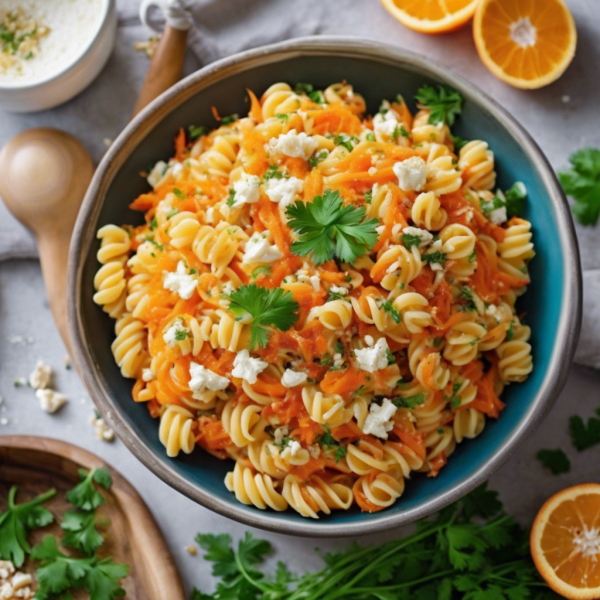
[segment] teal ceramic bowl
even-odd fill
[[[69,294],[71,332],[76,351],[74,358],[101,413],[108,418],[127,447],[156,475],[187,496],[206,507],[252,526],[286,533],[309,536],[352,536],[386,529],[419,519],[458,499],[486,479],[518,448],[519,443],[539,424],[560,393],[566,379],[578,337],[581,309],[581,279],[578,251],[569,208],[549,164],[534,141],[519,124],[483,92],[447,68],[403,50],[374,42],[322,37],[301,39],[246,52],[213,64],[184,79],[151,104],[130,123],[114,143],[97,170],[78,219],[71,250]],[[414,474],[400,500],[391,508],[371,515],[357,510],[336,512],[317,521],[302,518],[294,512],[267,512],[238,503],[222,482],[232,463],[220,461],[198,449],[188,456],[169,460],[158,438],[158,422],[150,417],[145,407],[131,401],[132,381],[122,378],[110,352],[114,324],[92,301],[94,275],[97,269],[95,231],[106,223],[140,223],[141,215],[127,209],[129,202],[149,187],[139,174],[147,164],[172,155],[172,140],[179,127],[194,124],[214,125],[210,106],[217,106],[221,114],[244,113],[248,110],[246,87],[260,95],[272,82],[311,82],[318,88],[346,79],[366,98],[369,112],[376,112],[382,99],[394,97],[398,92],[411,99],[423,83],[445,83],[460,91],[465,99],[464,111],[454,130],[465,139],[484,138],[495,153],[499,187],[506,188],[518,180],[524,182],[530,194],[525,217],[532,222],[536,256],[531,266],[532,284],[517,308],[525,312],[532,331],[534,370],[526,383],[508,386],[503,397],[506,407],[498,421],[489,421],[481,437],[462,444],[436,479]]]

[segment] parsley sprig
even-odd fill
[[[566,194],[574,199],[575,203],[572,207],[572,212],[580,223],[584,225],[596,225],[600,216],[600,149],[584,148],[572,154],[569,158],[571,166],[570,171],[559,172],[559,180]]]
[[[576,415],[569,418],[569,428],[573,444],[578,451],[582,451],[595,445],[600,443],[600,419],[595,417],[588,418],[587,425],[580,416]],[[600,408],[595,413],[600,416]]]
[[[291,250],[295,255],[304,256],[312,253],[312,263],[319,265],[336,257],[342,261],[352,264],[355,260],[369,251],[374,245],[378,238],[376,230],[378,219],[364,220],[366,210],[364,206],[344,205],[338,191],[326,190],[322,196],[316,196],[313,201],[306,203],[299,201],[287,207],[286,213],[289,220],[288,224],[301,238],[292,244]]]
[[[228,309],[239,321],[249,315],[252,319],[251,330],[250,349],[254,348],[257,344],[263,348],[267,345],[269,337],[269,330],[265,326],[270,325],[286,332],[298,319],[299,304],[293,299],[291,292],[279,288],[269,289],[261,287],[254,284],[241,286],[230,295],[230,304]]]
[[[548,468],[554,475],[558,475],[564,473],[570,472],[570,460],[562,449],[558,448],[559,449],[540,449],[536,455],[544,467]]]
[[[487,490],[485,484],[462,500],[444,509],[435,518],[419,521],[414,534],[368,548],[353,543],[345,551],[323,555],[325,566],[321,571],[296,577],[280,562],[274,576],[267,576],[257,567],[272,549],[268,542],[256,539],[247,532],[234,551],[230,535],[200,535],[195,539],[205,551],[205,559],[213,563],[213,574],[220,579],[215,592],[211,595],[194,590],[191,600],[335,600],[349,598],[360,600],[457,600],[539,600],[556,597],[541,580],[528,553],[528,536],[511,517],[500,514],[502,507],[496,492]]]
[[[421,104],[430,110],[429,123],[434,124],[442,122],[451,127],[454,124],[456,116],[461,115],[462,109],[463,99],[459,92],[447,86],[441,85],[437,86],[425,85],[419,89],[415,99]]]

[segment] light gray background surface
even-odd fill
[[[413,33],[395,22],[375,0],[202,0],[195,11],[204,32],[201,43],[195,42],[196,52],[205,62],[244,48],[299,35],[331,33],[361,36],[396,44],[435,58],[472,80],[503,104],[535,137],[555,168],[565,168],[569,152],[584,146],[600,147],[598,68],[600,61],[600,18],[592,6],[598,0],[569,0],[579,31],[578,54],[572,66],[558,82],[540,91],[528,92],[512,89],[493,78],[478,60],[469,26],[450,36],[429,37]],[[179,565],[187,590],[195,585],[211,589],[209,570],[200,557],[191,557],[185,550],[196,532],[229,532],[236,538],[247,528],[205,510],[166,486],[142,466],[118,440],[111,444],[96,440],[88,419],[94,408],[75,372],[64,369],[64,348],[53,325],[37,260],[0,261],[0,397],[0,422],[7,418],[8,423],[0,426],[0,434],[35,434],[65,439],[99,454],[128,477],[149,504]],[[568,418],[571,414],[591,415],[600,405],[600,375],[595,371],[576,366],[551,415],[503,469],[490,481],[511,511],[528,524],[544,500],[555,491],[572,484],[598,480],[599,446],[579,455],[569,443]],[[97,162],[105,151],[104,138],[114,139],[128,119],[148,65],[146,55],[133,51],[133,42],[149,37],[137,19],[137,0],[117,0],[120,12],[118,45],[100,78],[77,98],[60,108],[32,115],[12,115],[0,112],[0,145],[24,129],[37,126],[56,126],[78,136]],[[31,388],[14,388],[15,379],[28,376],[39,357],[56,369],[56,387],[71,399],[57,415],[43,414]],[[345,547],[349,541],[292,538],[254,531],[275,543],[277,556],[294,569],[316,568],[321,564],[311,549]],[[578,236],[583,247],[582,262],[589,280],[600,273],[600,229],[578,228]],[[535,458],[537,449],[563,447],[572,461],[572,473],[556,477],[544,470]],[[0,202],[0,236],[18,243],[20,256],[34,256],[34,246]],[[202,65],[191,52],[185,67],[188,74]],[[391,532],[362,540],[372,543],[398,534]]]

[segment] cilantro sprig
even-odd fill
[[[584,148],[570,155],[569,160],[571,167],[569,171],[559,172],[559,179],[565,193],[576,201],[572,206],[572,211],[578,221],[584,225],[596,225],[600,216],[600,149]]]
[[[286,214],[289,220],[288,224],[301,238],[292,244],[291,250],[295,255],[304,256],[312,253],[313,264],[319,265],[335,257],[344,262],[352,264],[355,260],[369,251],[374,245],[378,238],[376,230],[378,219],[364,220],[366,212],[365,206],[344,205],[338,191],[326,190],[322,196],[316,196],[312,202],[297,201],[287,207]]]
[[[252,284],[241,286],[230,295],[230,304],[228,310],[239,320],[245,318],[248,314],[252,318],[251,329],[250,349],[254,348],[257,344],[263,348],[267,345],[269,337],[269,329],[265,326],[270,325],[286,332],[298,319],[299,304],[293,299],[292,293],[281,288],[269,289]]]
[[[560,449],[541,449],[536,455],[544,467],[550,470],[555,475],[570,472],[570,462],[567,456],[563,450],[559,448]]]
[[[41,505],[56,494],[56,490],[52,489],[28,502],[20,504],[15,503],[17,491],[17,486],[12,486],[9,491],[6,511],[0,514],[0,559],[11,561],[17,567],[22,566],[25,560],[26,553],[31,553],[31,548],[26,537],[30,530],[43,527],[53,522],[53,514]]]
[[[106,489],[109,489],[112,484],[112,479],[109,471],[105,468],[91,469],[89,472],[84,469],[79,469],[80,483],[72,489],[66,495],[66,500],[78,508],[87,511],[95,510],[104,503],[104,498],[100,492],[95,488],[94,481]]]
[[[430,110],[429,123],[434,124],[442,122],[451,127],[454,124],[456,116],[460,115],[462,111],[463,99],[460,93],[448,86],[441,85],[437,86],[427,85],[423,85],[418,91],[415,98],[418,102]]]
[[[569,418],[569,428],[573,444],[578,451],[582,451],[595,445],[600,443],[600,419],[595,417],[591,417],[586,424],[580,416],[575,415]],[[600,417],[600,408],[595,412]]]
[[[349,598],[360,600],[484,600],[539,600],[556,597],[541,579],[529,555],[527,534],[511,517],[500,514],[502,507],[496,492],[486,489],[485,483],[460,501],[444,509],[434,519],[422,519],[413,534],[368,548],[353,543],[345,551],[323,555],[325,566],[321,571],[296,577],[280,562],[274,576],[266,576],[258,566],[272,550],[270,543],[256,539],[247,532],[234,549],[229,535],[199,535],[196,539],[205,552],[204,558],[213,563],[213,575],[220,579],[213,595],[194,590],[191,600],[338,600]]]

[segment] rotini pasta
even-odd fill
[[[508,215],[504,196],[496,186],[494,153],[482,139],[469,142],[456,152],[449,126],[420,104],[414,118],[404,100],[384,101],[372,120],[365,115],[365,99],[344,81],[320,91],[301,84],[275,83],[258,97],[251,93],[248,117],[223,119],[219,127],[190,141],[182,128],[175,141],[175,157],[155,164],[147,179],[153,189],[134,200],[130,208],[144,212],[146,222],[138,227],[107,224],[100,229],[94,301],[116,321],[112,351],[123,376],[135,380],[132,397],[160,421],[158,435],[169,457],[192,453],[197,446],[223,460],[236,461],[224,483],[240,502],[260,509],[291,510],[312,519],[354,506],[369,512],[387,509],[401,498],[407,481],[417,472],[436,477],[458,445],[483,433],[487,418],[497,418],[504,405],[499,397],[505,386],[525,381],[533,367],[530,328],[519,319],[515,303],[529,283],[529,263],[535,254],[530,223],[520,216]]]

